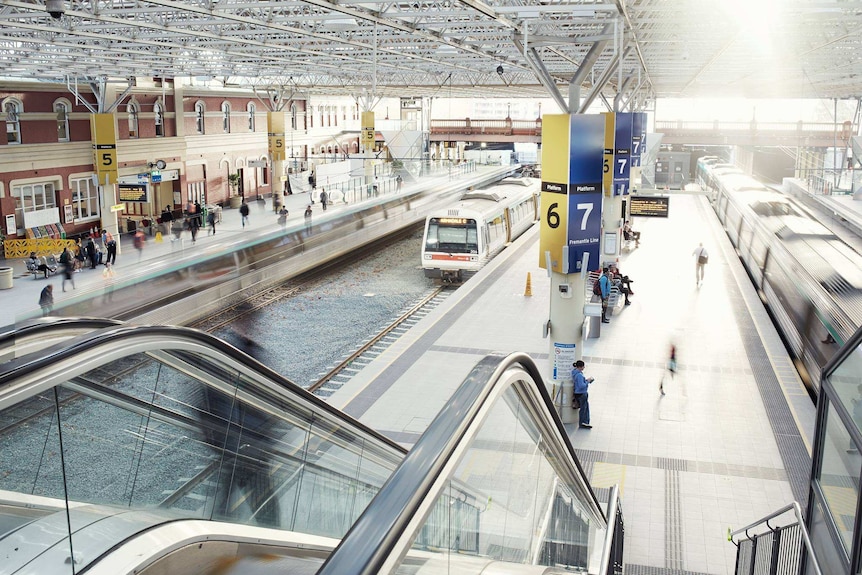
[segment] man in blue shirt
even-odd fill
[[[573,368],[571,373],[574,384],[574,394],[579,403],[579,428],[591,429],[590,420],[590,415],[588,399],[588,387],[594,380],[594,378],[586,378],[583,373],[585,364],[581,359],[573,363]]]
[[[608,303],[611,290],[611,282],[609,278],[609,267],[603,267],[603,273],[598,279],[602,294],[602,323],[610,323],[607,314]]]

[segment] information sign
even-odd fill
[[[611,197],[613,193],[614,161],[615,114],[612,112],[607,112],[602,114],[605,119],[604,147],[603,156],[603,192],[606,197]]]
[[[362,112],[361,123],[360,143],[363,148],[369,151],[373,149],[375,138],[375,115],[373,111]]]
[[[118,176],[115,118],[113,114],[90,114],[91,136],[94,158],[94,166],[100,184],[113,184],[117,182]]]
[[[553,379],[557,381],[567,381],[571,380],[571,371],[576,360],[576,356],[575,352],[576,348],[575,344],[554,342],[554,354]]]
[[[615,196],[628,194],[630,175],[630,167],[632,139],[632,113],[616,113],[614,148],[615,150],[614,165],[614,194]]]
[[[657,196],[630,196],[630,216],[660,217],[668,217],[669,209],[669,197]]]
[[[632,113],[632,134],[631,163],[632,167],[641,167],[641,162],[642,148],[644,137],[643,131],[644,133],[645,113]]]
[[[273,161],[283,161],[285,158],[285,115],[283,111],[277,112],[267,112],[268,138],[268,151]]]
[[[119,200],[122,202],[148,202],[147,185],[120,183],[118,186]]]
[[[551,270],[561,273],[580,273],[583,253],[590,253],[590,263],[598,263],[601,221],[605,117],[598,115],[545,115],[542,122],[543,141],[555,144],[545,144],[542,149],[542,186],[541,203],[544,213],[541,223],[539,265],[543,268],[547,267],[545,253],[549,251]],[[563,246],[568,247],[568,261],[563,260]]]
[[[115,213],[116,212],[124,211],[126,205],[122,204],[115,204],[117,205],[113,205],[110,207],[110,211]]]

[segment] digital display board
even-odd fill
[[[665,196],[632,196],[629,198],[630,214],[632,216],[661,217],[668,217],[669,207],[669,202],[670,198]]]

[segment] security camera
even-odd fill
[[[504,71],[504,69],[502,65],[498,65],[498,66],[496,69],[497,74],[501,76],[503,75]]]
[[[65,11],[64,0],[46,0],[46,10],[51,17],[55,19],[60,19],[64,15]]]

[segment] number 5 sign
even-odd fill
[[[113,114],[92,114],[90,118],[91,122],[91,138],[94,155],[94,168],[97,174],[100,184],[104,184],[107,176],[107,183],[116,184],[118,177],[115,118]]]
[[[551,253],[551,270],[560,273],[580,273],[583,253],[589,253],[590,266],[598,263],[601,222],[605,118],[599,115],[545,115],[542,121],[542,174],[543,178],[541,200],[543,215],[541,223],[539,265],[546,269],[545,251]],[[564,261],[564,246],[568,247],[568,260]]]

